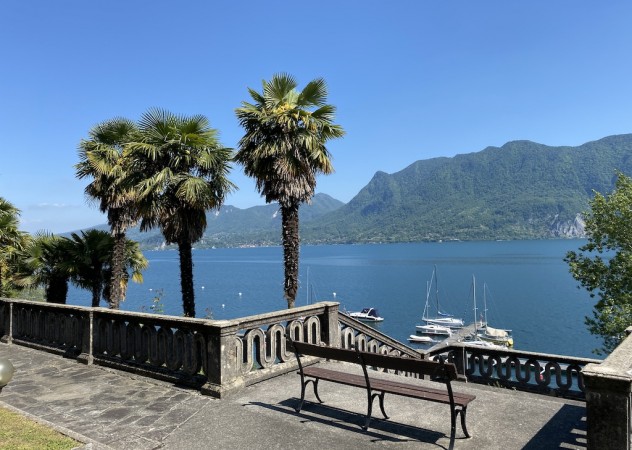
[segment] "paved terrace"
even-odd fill
[[[15,410],[53,427],[87,444],[85,448],[102,449],[247,449],[326,448],[339,449],[406,448],[425,449],[446,449],[449,442],[449,406],[393,396],[386,396],[386,409],[391,417],[389,421],[374,419],[368,432],[363,432],[360,427],[366,404],[366,394],[362,390],[323,382],[320,391],[325,404],[307,403],[300,415],[293,410],[299,391],[299,377],[293,373],[279,376],[248,387],[231,397],[220,400],[201,395],[198,391],[112,369],[91,365],[87,366],[63,357],[17,345],[0,344],[0,357],[8,357],[16,368],[13,380],[0,394],[0,406]],[[586,449],[586,409],[584,403],[558,399],[540,395],[472,384],[454,383],[455,390],[476,395],[477,399],[468,407],[468,429],[473,437],[465,440],[459,427],[455,449]],[[311,391],[307,398],[314,399]]]

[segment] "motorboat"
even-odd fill
[[[435,342],[431,337],[427,336],[414,335],[410,335],[408,339],[408,341],[416,343],[433,343]]]
[[[352,312],[348,315],[353,318],[361,321],[372,322],[379,322],[384,320],[384,318],[380,317],[379,313],[377,309],[371,307],[363,308],[360,312]]]

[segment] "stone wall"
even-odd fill
[[[632,448],[632,326],[627,329],[628,337],[607,358],[602,364],[590,364],[584,368],[583,373],[586,390],[587,414],[587,442],[589,450],[614,449],[628,450]]]

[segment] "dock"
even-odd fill
[[[425,351],[429,352],[438,350],[442,347],[446,347],[459,342],[463,341],[467,336],[472,336],[475,332],[476,328],[475,324],[471,324],[463,327],[459,329],[453,329],[452,335],[432,346]]]

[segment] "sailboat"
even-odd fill
[[[480,339],[504,346],[513,347],[514,343],[513,338],[511,334],[511,330],[489,327],[487,319],[487,310],[486,295],[487,287],[484,283],[484,321],[485,325],[477,334]]]
[[[465,325],[463,319],[453,317],[452,315],[441,311],[439,303],[438,288],[438,284],[436,272],[436,266],[435,266],[429,283],[427,283],[426,300],[422,320],[428,325],[433,325],[451,328],[461,328]],[[437,311],[437,317],[432,318],[429,316],[430,310],[430,293],[433,280],[435,284],[435,292]]]
[[[501,345],[496,343],[481,339],[478,330],[477,315],[476,292],[476,281],[474,275],[472,277],[473,305],[474,305],[474,333],[463,342],[466,345],[486,348],[505,349],[507,348],[507,345]]]

